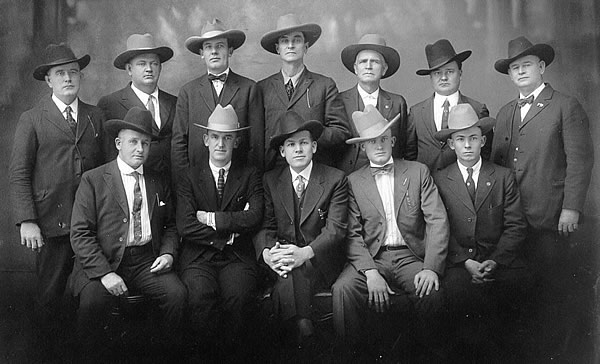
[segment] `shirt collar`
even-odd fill
[[[227,174],[231,166],[232,162],[230,160],[225,166],[221,167],[218,167],[209,160],[209,166],[210,168],[213,173],[218,175],[219,171],[221,168],[225,169],[225,173]]]
[[[226,74],[228,76],[230,70],[228,66],[228,68],[226,70],[218,74],[215,74],[211,72],[206,72],[209,74],[214,74],[215,76],[219,76],[223,74]]]
[[[125,175],[129,175],[135,171],[142,175],[144,174],[143,167],[143,165],[142,165],[136,169],[134,169],[130,166],[118,156],[117,159],[117,164],[121,174]]]
[[[378,99],[379,91],[379,86],[373,93],[369,93],[366,91],[358,84],[357,86],[358,92],[361,98],[364,99],[367,97],[373,97],[377,100]]]
[[[148,94],[140,90],[132,83],[131,82],[131,87],[134,92],[144,105],[147,105],[150,95],[154,96],[154,100],[158,100],[158,87],[156,87],[154,91],[150,94]]]
[[[437,106],[441,107],[447,98],[450,104],[450,107],[457,105],[459,100],[459,91],[457,90],[456,92],[450,95],[446,96],[435,93],[434,100],[434,105]]]
[[[306,182],[308,182],[312,171],[313,166],[313,162],[311,161],[307,167],[299,173],[295,172],[291,167],[289,167],[291,172],[292,178],[292,182],[296,180],[297,176],[300,175],[303,177]]]
[[[73,114],[77,114],[78,108],[78,98],[76,97],[74,101],[69,105],[68,105],[64,103],[57,97],[53,94],[52,95],[52,99],[56,106],[57,106],[61,113],[64,113],[66,107],[69,106],[71,107],[72,111]]]
[[[533,95],[533,99],[535,100],[539,95],[545,87],[545,83],[542,83],[539,87],[534,90],[530,95],[524,95],[520,93],[520,98],[525,98],[531,95]]]
[[[468,176],[468,174],[467,167],[460,163],[461,162],[457,160],[457,163],[462,175],[464,176]],[[472,167],[473,169],[473,174],[474,174],[478,173],[482,165],[482,158],[480,157],[477,163]]]
[[[393,158],[393,156],[390,156],[390,158],[387,162],[382,165],[379,165],[374,163],[370,161],[370,166],[373,167],[382,167],[389,164],[393,164],[394,163]]]
[[[296,86],[300,77],[304,71],[305,70],[305,66],[303,65],[301,70],[293,76],[291,77],[287,76],[283,71],[283,69],[281,72],[283,76],[284,80],[284,84],[287,84],[290,78],[291,79],[294,86]]]

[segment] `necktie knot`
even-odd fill
[[[291,77],[286,84],[285,86],[287,97],[288,95],[288,100],[290,100],[294,92],[294,87]]]
[[[373,176],[375,176],[379,174],[391,174],[393,169],[393,165],[394,164],[390,163],[383,166],[377,167],[379,166],[371,166],[370,169]]]
[[[209,73],[208,76],[208,80],[213,81],[218,80],[224,83],[225,83],[226,79],[227,79],[227,74],[225,73],[219,74],[221,75],[216,75]]]
[[[468,169],[467,167],[468,176],[472,178],[473,172],[473,168],[469,167]]]
[[[528,104],[532,104],[533,100],[533,95],[531,95],[525,98],[522,98],[517,101],[519,109],[520,108],[521,108]]]

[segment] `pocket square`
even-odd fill
[[[162,201],[159,201],[158,205],[160,206],[158,207],[166,206],[166,203]]]

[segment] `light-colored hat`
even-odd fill
[[[400,56],[396,50],[386,45],[385,39],[380,34],[365,34],[360,39],[358,43],[350,45],[344,48],[341,53],[341,59],[343,64],[350,72],[354,73],[354,64],[356,61],[356,56],[363,50],[370,50],[375,51],[381,54],[388,66],[386,73],[382,77],[382,79],[389,77],[397,71],[400,65]]]
[[[300,131],[309,131],[312,137],[315,142],[320,136],[324,127],[319,121],[313,120],[309,120],[305,121],[298,113],[292,110],[289,110],[281,115],[278,120],[278,129],[274,136],[270,139],[270,148],[277,149],[290,136]]]
[[[172,58],[173,54],[173,50],[170,48],[165,46],[157,47],[151,34],[147,33],[145,34],[133,34],[127,38],[127,50],[118,55],[113,62],[114,66],[119,69],[125,69],[125,65],[133,58],[141,54],[152,53],[158,55],[161,63],[165,62]]]
[[[359,135],[360,136],[346,140],[346,144],[356,144],[376,138],[383,134],[387,129],[391,128],[400,117],[401,113],[397,115],[389,122],[383,117],[376,107],[371,105],[367,105],[364,110],[364,112],[358,111],[353,112],[352,116],[352,120]]]
[[[521,36],[510,41],[508,45],[508,59],[501,59],[495,62],[494,68],[499,72],[504,74],[508,74],[508,69],[510,64],[519,58],[529,55],[535,55],[544,61],[547,67],[553,60],[555,55],[554,49],[550,45],[541,43],[533,45],[527,38]]]
[[[162,138],[153,134],[152,130],[152,126],[154,122],[151,112],[144,108],[138,107],[136,106],[129,109],[124,119],[113,119],[106,121],[105,128],[110,135],[117,135],[120,130],[125,129],[133,130],[150,136],[154,140],[158,140]]]
[[[200,124],[194,123],[195,126],[205,129],[220,132],[235,132],[245,130],[250,128],[250,126],[244,127],[240,127],[237,115],[234,109],[231,104],[230,104],[223,108],[219,103],[215,108],[211,115],[209,116],[208,121],[206,126]]]
[[[415,74],[423,76],[428,75],[433,71],[453,61],[456,61],[462,63],[473,53],[470,49],[457,54],[449,41],[445,39],[440,39],[434,43],[426,45],[425,49],[426,57],[430,68],[417,70]]]
[[[44,63],[36,67],[33,73],[33,77],[37,80],[44,81],[47,73],[53,67],[70,63],[75,62],[79,63],[80,70],[82,70],[90,63],[90,55],[85,55],[80,58],[76,57],[70,47],[64,43],[60,44],[51,44],[46,47],[44,55]]]
[[[310,23],[300,24],[299,20],[295,14],[287,14],[280,17],[277,22],[277,26],[275,30],[266,33],[261,40],[261,46],[266,50],[271,53],[277,54],[275,46],[281,36],[294,32],[302,32],[307,43],[311,46],[317,41],[321,34],[321,28],[318,24]]]
[[[226,38],[228,41],[228,48],[237,49],[244,43],[246,38],[245,33],[240,30],[232,30],[234,29],[227,30],[224,24],[220,20],[215,18],[211,21],[209,21],[203,26],[200,36],[192,36],[185,40],[185,44],[186,48],[193,53],[200,54],[204,42],[208,40],[219,38]]]
[[[435,138],[441,141],[446,141],[453,133],[473,127],[477,126],[481,128],[482,135],[487,133],[492,129],[495,124],[496,120],[490,117],[479,118],[471,105],[467,103],[458,104],[450,109],[448,117],[448,129],[442,129],[435,134]]]

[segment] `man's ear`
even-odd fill
[[[482,148],[485,144],[486,142],[486,138],[487,139],[485,135],[482,135],[482,141],[481,146]]]
[[[455,150],[454,140],[452,138],[448,138],[447,141],[447,143],[450,148],[450,149]]]
[[[118,136],[117,138],[116,136],[115,141],[114,139],[116,149],[119,150],[121,149],[121,141]]]
[[[207,134],[203,134],[203,138],[204,144],[207,148],[209,145],[209,139]]]
[[[233,146],[234,149],[238,147],[241,141],[241,138],[239,137],[235,137],[234,141]]]
[[[285,154],[283,145],[282,145],[280,146],[279,147],[279,151],[281,156],[285,158]]]
[[[317,141],[312,141],[312,150],[313,154],[316,153],[317,149]]]
[[[396,137],[394,136],[392,136],[391,139],[391,146],[394,147],[396,141]]]

